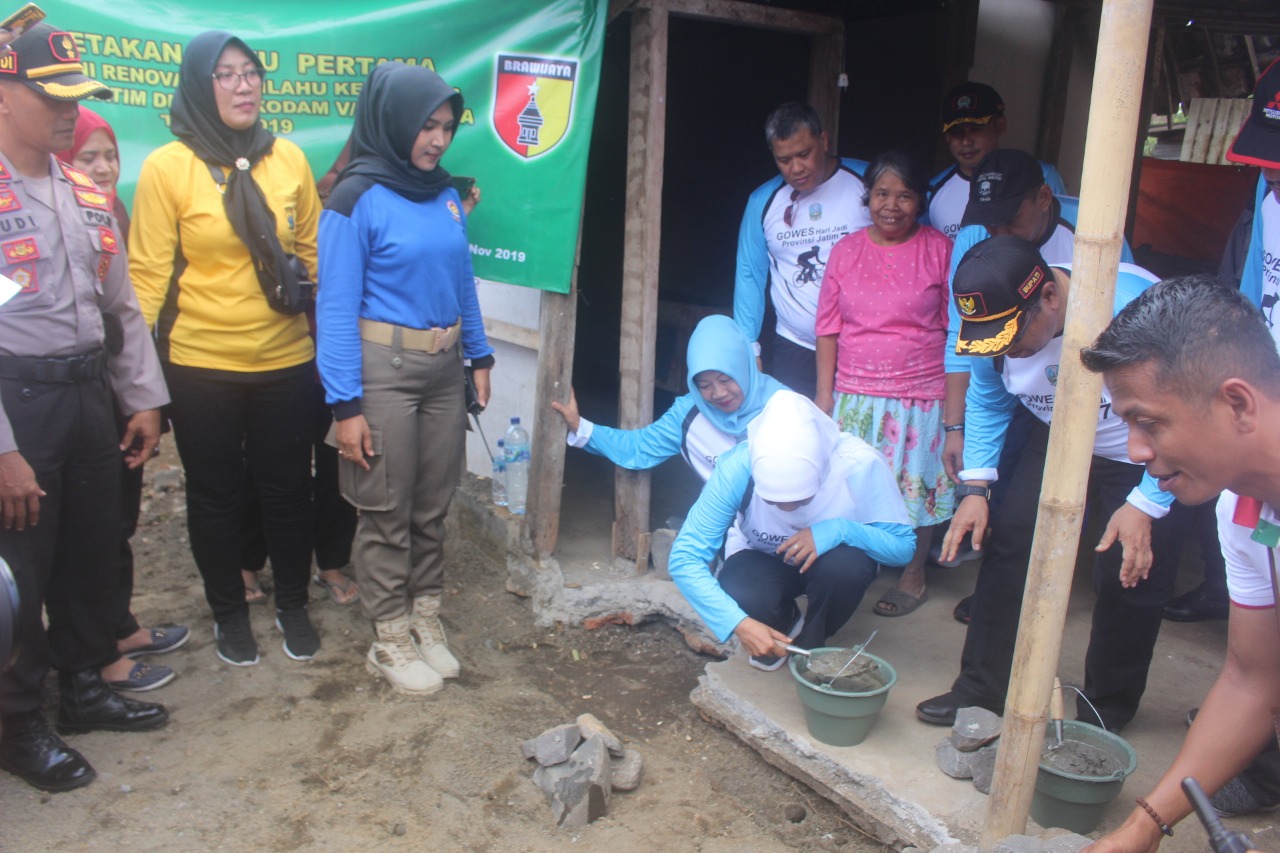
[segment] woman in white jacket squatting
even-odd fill
[[[776,642],[792,642],[804,648],[820,647],[850,619],[876,573],[876,565],[903,566],[911,559],[916,540],[898,487],[884,457],[862,440],[843,432],[807,399],[791,391],[778,391],[748,428],[748,440],[723,453],[675,541],[668,566],[674,582],[720,642],[735,634],[757,668],[775,670],[786,660]],[[709,568],[723,540],[726,560],[715,577]],[[803,614],[795,599],[802,594],[809,599]]]

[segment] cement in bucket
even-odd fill
[[[1102,818],[1108,804],[1120,794],[1125,780],[1137,767],[1137,754],[1125,740],[1098,727],[1076,721],[1064,721],[1063,747],[1058,753],[1071,749],[1073,744],[1083,744],[1077,750],[1099,757],[1106,765],[1088,772],[1077,773],[1049,763],[1054,757],[1042,752],[1030,814],[1041,827],[1062,827],[1082,835],[1094,830]],[[1046,730],[1046,746],[1056,740],[1050,723]]]
[[[874,689],[862,691],[848,691],[813,683],[806,678],[806,659],[799,655],[791,655],[788,666],[796,682],[797,693],[803,706],[806,723],[810,735],[823,743],[834,746],[853,746],[862,742],[868,735],[879,711],[887,701],[887,694],[896,681],[896,671],[885,660],[866,652],[863,656],[878,666],[875,671],[883,683]],[[812,649],[815,653],[826,649]]]

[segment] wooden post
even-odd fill
[[[829,138],[829,151],[834,154],[839,152],[838,141],[841,91],[837,85],[839,73],[844,69],[844,45],[843,32],[810,37],[810,58],[808,88],[808,102],[818,113]]]
[[[646,8],[633,10],[631,47],[622,310],[621,315],[619,395],[619,426],[624,429],[641,428],[652,420],[664,151],[668,24],[668,9],[661,3],[649,2]],[[618,469],[615,475],[615,518],[612,540],[613,556],[636,560],[638,572],[647,568],[650,500],[650,473]]]
[[[1153,108],[1162,68],[1164,28],[1155,28],[1149,35],[1144,81],[1140,102],[1140,115],[1137,131],[1125,220],[1125,238],[1132,245],[1132,234],[1136,224],[1139,190],[1144,158],[1145,145],[1150,131]]]
[[[989,805],[979,846],[990,851],[1001,838],[1025,831],[1045,734],[1047,706],[1057,665],[1077,550],[1100,399],[1101,377],[1084,371],[1076,354],[1110,322],[1139,110],[1153,0],[1104,0],[1091,102],[1067,316],[1054,416],[1012,671]]]
[[[559,417],[538,417],[533,435],[526,525],[534,554],[540,559],[548,556],[554,551],[558,536],[565,458],[565,425]],[[566,400],[571,384],[575,342],[578,266],[581,248],[581,224],[569,294],[542,293],[540,309],[540,338],[535,398],[541,406],[551,400]]]

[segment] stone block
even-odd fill
[[[155,470],[152,474],[152,488],[156,491],[172,491],[181,487],[182,483],[182,470],[174,468],[168,468]]]
[[[962,752],[973,752],[999,737],[1001,730],[1001,717],[986,709],[978,707],[959,708],[952,730],[951,739],[956,748]]]
[[[993,853],[1043,853],[1044,848],[1043,843],[1038,837],[1016,834],[1002,839],[996,843]]]
[[[533,780],[546,795],[557,825],[564,828],[580,828],[606,814],[611,792],[611,769],[607,748],[600,736],[592,736],[575,749],[567,761],[551,766],[542,765],[535,769]]]
[[[942,738],[935,747],[935,760],[938,767],[943,773],[953,778],[962,779],[972,779],[972,757],[975,753],[959,751],[952,742],[950,738]]]
[[[953,841],[933,848],[929,853],[979,853],[979,848],[974,845],[968,845]]]
[[[604,742],[611,756],[623,756],[624,750],[621,741],[596,717],[588,712],[577,716],[576,723],[580,730],[581,738],[586,739],[598,734]]]
[[[982,793],[989,795],[993,778],[996,758],[996,745],[989,745],[971,753],[970,766],[974,787]]]
[[[640,783],[643,770],[643,761],[639,752],[631,749],[625,749],[622,756],[611,759],[611,776],[613,790],[630,791],[635,789]]]
[[[565,724],[545,731],[533,740],[533,756],[541,766],[547,767],[557,765],[567,761],[582,739],[579,727],[575,724]]]
[[[1050,830],[1045,833],[1043,847],[1044,853],[1077,853],[1092,842],[1090,838],[1065,830],[1056,835],[1051,834],[1057,830]]]
[[[678,531],[667,528],[660,528],[652,532],[650,543],[650,556],[653,564],[655,576],[660,579],[671,580],[668,568],[670,553]]]

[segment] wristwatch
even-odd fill
[[[955,495],[961,498],[973,495],[977,495],[989,500],[991,495],[991,490],[989,486],[960,485],[955,488]]]

